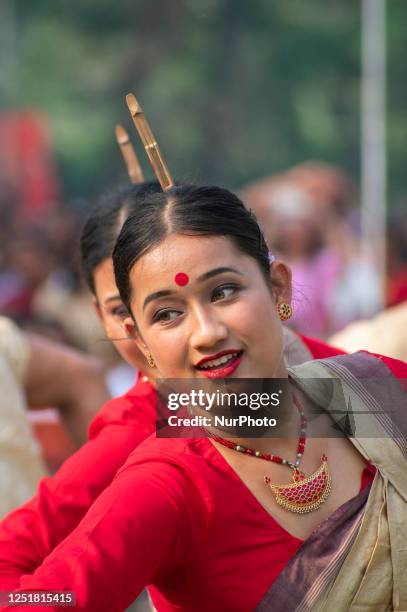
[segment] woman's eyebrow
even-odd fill
[[[163,297],[167,297],[173,295],[173,291],[167,290],[162,290],[160,291],[154,292],[148,295],[145,299],[143,305],[143,311],[144,311],[146,307],[150,302],[160,298]]]
[[[236,269],[232,267],[218,267],[207,272],[198,277],[197,280],[198,282],[202,282],[222,273],[229,272],[235,273],[241,276],[244,276],[241,272]]]
[[[119,300],[121,301],[120,295],[118,294],[110,296],[104,300],[104,304],[106,305],[112,302]]]

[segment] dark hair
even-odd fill
[[[136,215],[129,215],[120,232],[113,253],[113,259],[116,282],[123,302],[130,312],[131,289],[129,274],[136,261],[149,250],[158,244],[167,236],[172,233],[188,235],[215,235],[228,237],[240,251],[256,260],[266,279],[269,280],[269,269],[268,248],[262,233],[253,214],[247,210],[239,198],[228,190],[213,186],[177,186],[166,192],[146,197],[141,211]]]
[[[161,190],[157,181],[153,182],[145,182],[130,186],[120,186],[103,194],[99,199],[92,210],[83,227],[80,240],[81,263],[84,276],[90,290],[95,294],[94,269],[106,259],[111,257],[116,239],[125,220],[130,213],[138,217],[146,195],[157,193]]]

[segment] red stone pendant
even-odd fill
[[[307,513],[318,509],[328,498],[331,492],[332,482],[327,463],[327,456],[324,454],[321,459],[321,466],[314,473],[307,477],[298,469],[294,469],[292,477],[294,483],[283,485],[273,484],[270,478],[266,476],[264,480],[269,486],[274,495],[277,503],[287,510],[297,513]]]

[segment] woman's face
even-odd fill
[[[257,262],[252,258],[240,252],[228,238],[215,236],[190,236],[173,234],[138,260],[129,273],[132,290],[131,306],[138,330],[131,318],[126,319],[126,328],[134,337],[145,355],[150,352],[156,364],[158,375],[164,378],[224,378],[228,376],[253,378],[282,377],[286,375],[283,360],[283,348],[282,329],[276,309],[276,299],[265,280]],[[290,272],[284,264],[277,262],[273,264],[273,285],[277,288],[279,301],[290,301]],[[179,285],[180,277],[188,280],[187,284]]]
[[[115,347],[125,361],[134,367],[142,370],[146,370],[146,360],[135,343],[127,338],[123,325],[124,320],[128,315],[127,309],[123,304],[120,298],[118,290],[116,286],[112,260],[107,258],[95,268],[93,275],[96,293],[95,307],[109,340],[114,342]]]

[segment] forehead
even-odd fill
[[[115,280],[112,258],[108,258],[104,260],[94,269],[93,276],[97,297],[101,301],[107,297],[110,297],[114,294],[118,294],[118,291]]]
[[[133,288],[137,285],[139,295],[161,287],[170,285],[175,287],[175,275],[182,273],[187,274],[192,283],[199,276],[211,269],[223,266],[236,266],[239,262],[239,268],[250,266],[251,262],[256,266],[256,262],[238,250],[230,239],[222,236],[196,236],[172,234],[138,260],[130,272],[130,279]]]

